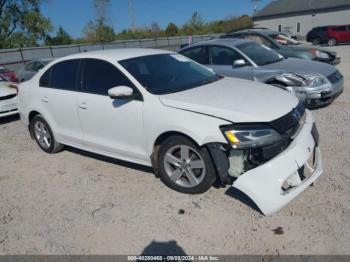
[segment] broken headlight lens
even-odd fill
[[[285,73],[275,77],[276,80],[285,84],[288,86],[304,86],[305,84],[305,82],[303,78],[294,74],[289,73]]]
[[[232,146],[233,148],[242,149],[261,147],[273,144],[281,140],[281,136],[273,129],[267,126],[236,126],[238,127],[226,128],[223,131],[225,136]]]
[[[326,87],[330,88],[331,87],[331,83],[329,81],[326,77],[322,75],[317,73],[312,73],[314,74],[307,74],[303,76],[306,80],[306,86],[309,87],[313,88]]]

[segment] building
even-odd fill
[[[350,24],[350,0],[274,0],[262,9],[255,13],[253,17],[255,26],[268,28],[277,31],[288,32],[299,37],[304,37],[308,31],[317,26]]]

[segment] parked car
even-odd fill
[[[317,129],[311,112],[305,109],[295,96],[272,86],[261,88],[260,84],[252,81],[222,77],[185,57],[173,52],[149,49],[118,49],[82,53],[61,58],[48,65],[30,80],[20,84],[19,91],[21,118],[40,148],[49,154],[63,150],[63,145],[68,145],[96,153],[152,167],[166,185],[180,192],[192,194],[206,192],[218,178],[222,182],[231,184],[252,198],[264,214],[271,214],[288,203],[317,179],[322,173],[321,157]]]
[[[0,76],[0,118],[3,117],[13,115],[18,113],[17,88],[16,84],[11,82],[5,77],[1,75]]]
[[[18,79],[16,73],[12,70],[9,69],[5,66],[0,65],[0,74],[8,79],[12,82],[18,82]]]
[[[260,44],[263,44],[268,47],[274,50],[282,55],[286,58],[298,58],[328,63],[334,65],[340,64],[340,58],[337,57],[337,53],[324,48],[311,46],[312,45],[306,45],[288,37],[280,32],[264,29],[249,29],[247,30],[243,30],[221,36],[220,38],[240,38],[252,40]]]
[[[217,73],[222,75],[247,79],[277,86],[294,94],[308,107],[317,107],[326,105],[330,103],[343,91],[344,81],[342,74],[333,66],[328,64],[294,58],[285,59],[282,55],[267,47],[250,40],[238,39],[217,39],[198,43],[181,49],[180,48],[179,53],[196,61],[212,69]]]
[[[32,60],[26,63],[18,72],[18,80],[19,78],[21,83],[30,79],[40,70],[46,65],[52,61],[54,60],[51,58],[48,59],[42,59]]]
[[[307,42],[311,42],[315,45],[323,44],[326,43],[330,46],[333,46],[338,44],[339,43],[350,43],[350,25],[338,25],[336,26],[325,26],[315,27],[310,31],[308,33],[306,38]]]

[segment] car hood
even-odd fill
[[[337,70],[334,66],[328,64],[315,61],[311,61],[302,59],[294,58],[289,58],[287,59],[283,59],[282,61],[271,64],[265,65],[258,68],[260,68],[266,70],[266,69],[273,70],[283,70],[291,73],[295,73],[301,75],[303,75],[311,73],[318,73],[323,75],[327,77],[332,74]]]
[[[289,45],[290,48],[291,46],[294,50],[301,51],[309,51],[313,49],[313,50],[317,50],[325,52],[331,54],[336,57],[337,53],[326,48],[311,46],[313,45],[302,44],[298,44],[300,45]]]
[[[216,82],[188,90],[171,94],[163,95],[159,96],[160,102],[166,106],[195,112],[220,118],[233,122],[239,123],[246,122],[269,122],[278,118],[288,113],[297,106],[298,102],[297,98],[289,93],[278,88],[268,85],[246,80],[233,78],[225,78]]]
[[[8,96],[9,95],[16,94],[17,92],[15,88],[11,87],[11,84],[7,83],[0,83],[0,97]]]

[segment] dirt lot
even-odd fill
[[[324,167],[324,175],[311,187],[278,213],[270,217],[264,217],[248,202],[228,187],[219,189],[213,188],[203,195],[190,196],[174,192],[166,187],[146,168],[97,156],[71,149],[55,155],[49,155],[42,152],[29,137],[27,130],[17,118],[7,118],[0,121],[0,254],[148,254],[157,250],[177,252],[183,254],[350,254],[350,62],[350,46],[334,47],[341,54],[342,62],[338,67],[346,77],[345,92],[329,107],[314,111],[320,133]]]

